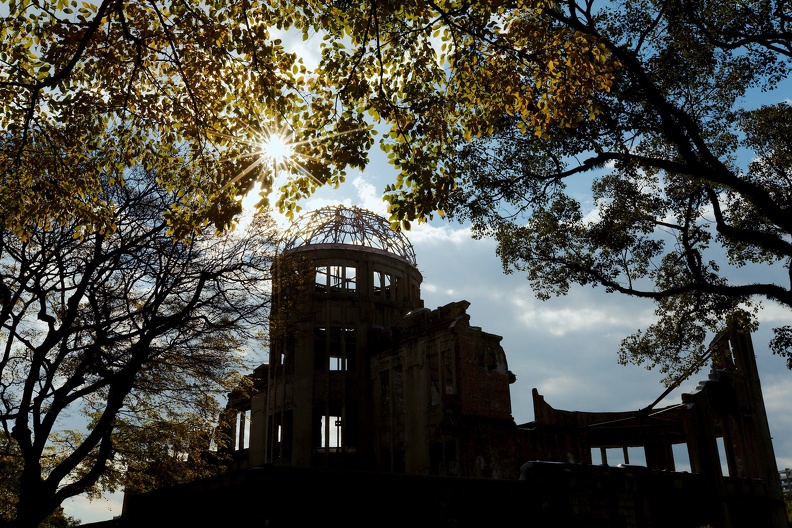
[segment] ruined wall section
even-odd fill
[[[509,385],[511,377],[499,336],[482,332],[480,328],[469,326],[468,301],[460,301],[432,310],[417,310],[404,317],[385,337],[385,346],[371,363],[371,383],[373,388],[375,443],[380,455],[378,469],[382,471],[489,478],[514,478],[519,465],[514,458],[513,437],[515,425],[511,416]]]

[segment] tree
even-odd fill
[[[705,353],[706,333],[722,326],[725,318],[738,317],[751,327],[757,302],[765,298],[792,308],[792,239],[792,106],[780,98],[760,107],[753,96],[771,90],[787,77],[792,51],[792,12],[787,2],[764,0],[734,3],[704,0],[526,1],[427,2],[416,0],[396,3],[298,2],[303,30],[322,32],[325,40],[315,82],[332,86],[338,103],[353,111],[365,110],[381,125],[390,126],[381,143],[398,171],[397,181],[386,189],[395,227],[430,218],[434,213],[472,222],[475,235],[496,237],[505,270],[525,272],[539,298],[565,294],[572,283],[603,286],[607,290],[655,301],[659,321],[623,341],[621,359],[658,367],[671,377],[697,363]],[[773,349],[791,359],[792,327],[778,329]],[[751,275],[738,279],[732,271],[750,265]]]
[[[339,184],[347,166],[363,166],[370,141],[364,124],[352,116],[309,108],[304,90],[306,71],[295,55],[287,52],[270,32],[289,23],[289,15],[260,0],[213,0],[198,3],[178,0],[107,0],[81,3],[74,0],[16,0],[4,3],[0,31],[0,130],[0,198],[4,205],[3,226],[25,237],[35,226],[62,225],[77,220],[82,233],[112,231],[113,206],[103,194],[106,185],[122,185],[127,169],[138,166],[157,172],[161,187],[171,193],[172,203],[163,204],[172,231],[182,238],[200,230],[209,223],[226,230],[240,212],[238,196],[250,190],[257,180],[264,184],[263,206],[276,176],[270,165],[261,161],[262,142],[281,131],[300,147],[307,160],[284,184],[291,194],[302,195],[325,183]],[[286,199],[283,210],[292,215],[297,205]]]
[[[217,400],[239,384],[239,368],[250,366],[241,349],[255,338],[267,316],[269,267],[275,244],[275,229],[263,216],[242,233],[197,235],[184,242],[170,236],[164,212],[175,197],[161,188],[154,173],[141,169],[125,173],[125,186],[106,183],[100,199],[114,204],[112,233],[97,232],[80,237],[80,222],[34,229],[22,238],[7,229],[0,232],[0,343],[0,424],[21,459],[15,526],[35,526],[69,497],[122,484],[123,470],[165,460],[152,445],[168,446],[164,453],[174,458],[210,448],[211,418],[219,410]]]
[[[754,0],[736,4],[706,0],[622,0],[617,2],[522,0],[363,2],[212,0],[205,2],[114,0],[80,6],[54,1],[12,2],[0,33],[0,123],[7,132],[0,150],[0,197],[6,205],[5,224],[24,237],[32,225],[60,224],[76,213],[84,233],[112,231],[111,206],[98,195],[102,176],[120,186],[126,168],[137,166],[156,171],[162,188],[175,194],[166,211],[173,233],[182,238],[211,222],[225,230],[240,211],[236,197],[262,181],[264,208],[277,171],[260,156],[263,136],[285,126],[302,162],[288,165],[291,175],[279,189],[278,207],[290,216],[317,186],[342,182],[346,168],[364,166],[377,129],[386,129],[380,143],[397,170],[396,181],[385,189],[395,229],[437,214],[471,221],[478,235],[496,237],[506,270],[525,272],[540,297],[565,293],[572,283],[601,285],[609,290],[655,300],[660,321],[625,341],[621,358],[671,371],[694,364],[704,351],[705,334],[729,316],[751,321],[753,302],[766,298],[790,307],[792,291],[785,273],[792,251],[789,235],[790,105],[780,100],[758,107],[749,96],[786,80],[791,55],[789,3],[781,0]],[[321,39],[322,62],[311,72],[272,35],[281,30],[300,31],[305,39]],[[792,328],[780,328],[773,347],[791,360]],[[739,283],[727,269],[759,265],[753,276]],[[588,184],[595,200],[589,208],[579,196]]]

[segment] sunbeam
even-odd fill
[[[371,125],[342,132],[333,133],[317,137],[295,141],[293,131],[287,127],[272,127],[277,132],[270,132],[267,128],[262,126],[260,132],[254,131],[254,127],[247,127],[250,131],[251,140],[241,140],[236,136],[221,134],[217,135],[233,139],[251,148],[248,152],[234,157],[233,159],[241,159],[248,158],[252,161],[237,175],[225,183],[222,190],[226,190],[263,165],[272,172],[272,183],[278,178],[278,174],[284,171],[290,171],[301,175],[314,181],[318,186],[324,183],[310,173],[301,160],[317,159],[306,152],[302,151],[301,147],[333,138],[339,136],[354,133],[371,128]],[[271,183],[272,191],[277,186]]]

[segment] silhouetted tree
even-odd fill
[[[238,368],[247,363],[243,349],[255,336],[267,318],[269,268],[274,245],[274,226],[262,217],[245,230],[221,236],[211,232],[180,241],[173,238],[163,214],[173,199],[152,173],[141,169],[126,174],[126,185],[107,185],[102,198],[113,205],[113,232],[85,233],[78,223],[35,228],[22,239],[9,230],[0,231],[0,424],[20,458],[14,526],[37,526],[67,498],[102,488],[112,489],[122,482],[124,468],[155,461],[156,452],[139,447],[153,444],[146,436],[152,428],[161,432],[155,442],[169,446],[164,455],[178,457],[209,448],[211,420],[218,407],[217,399],[239,383]],[[125,459],[125,455],[142,454],[152,459],[144,461]]]

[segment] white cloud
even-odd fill
[[[494,254],[494,241],[487,240],[483,241],[476,241],[472,239],[471,231],[469,227],[453,227],[447,223],[438,224],[426,222],[428,223],[416,223],[412,225],[412,229],[405,233],[414,246],[421,247],[428,258],[430,251],[436,251],[437,246],[443,246],[447,248],[448,243],[457,247],[467,245],[469,249],[479,251],[484,245],[489,246]]]
[[[352,184],[357,191],[358,200],[355,205],[373,212],[387,218],[388,216],[387,205],[383,200],[375,185],[369,182],[363,173],[362,173],[352,181]]]
[[[790,324],[790,308],[782,306],[778,303],[771,301],[763,301],[763,305],[759,315],[760,321],[776,325],[785,324]]]
[[[602,220],[601,215],[601,209],[598,207],[592,207],[592,209],[590,210],[583,216],[582,221],[585,223],[597,223]]]
[[[570,375],[566,374],[560,374],[543,379],[537,387],[539,394],[545,397],[548,403],[555,398],[560,398],[572,393],[579,393],[581,386],[581,380]]]
[[[342,200],[330,198],[319,194],[317,194],[301,203],[301,208],[300,215],[304,214],[308,212],[320,209],[324,207],[340,205],[349,206],[355,204],[351,198],[346,198]]]
[[[607,302],[613,299],[606,299],[607,294],[598,291],[593,295],[585,295],[578,291],[571,291],[568,298],[572,298],[573,302],[561,302],[557,299],[543,302],[536,299],[528,292],[523,291],[521,295],[513,297],[512,302],[517,320],[526,327],[545,331],[554,336],[562,336],[572,333],[594,332],[600,334],[619,329],[645,327],[653,322],[652,306],[646,303],[643,309],[639,306],[634,309],[626,309],[617,303]]]

